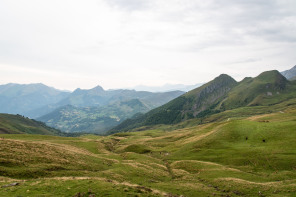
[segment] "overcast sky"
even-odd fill
[[[290,68],[296,64],[296,0],[290,0],[117,0],[0,0],[0,85],[11,82],[18,83],[35,83],[40,82],[61,89],[72,90],[79,87],[86,89],[99,85],[106,89],[132,87],[137,85],[160,86],[167,83],[174,84],[194,84],[208,81],[222,73],[226,73],[239,80],[247,76],[257,76],[261,71],[276,69],[282,71]]]

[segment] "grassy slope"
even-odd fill
[[[49,127],[44,124],[44,123],[27,118],[24,117],[20,115],[2,114],[0,114],[0,134],[19,134],[23,133],[32,134],[55,135],[59,135],[62,133],[61,132],[55,129]]]
[[[295,81],[296,80],[296,76],[292,78],[291,77],[290,81]]]
[[[268,108],[248,107],[224,112],[227,118],[209,117],[203,121],[208,121],[212,118],[218,118],[219,122],[197,125],[193,121],[173,126],[164,126],[140,132],[120,133],[108,137],[86,136],[75,138],[33,135],[1,135],[0,152],[0,186],[19,181],[21,185],[1,189],[3,196],[17,196],[21,195],[40,196],[72,196],[78,193],[93,194],[97,196],[162,196],[170,194],[189,196],[210,196],[214,195],[227,196],[295,196],[296,172],[296,146],[295,142],[296,132],[296,112],[295,99],[290,102],[279,104],[270,108],[270,114],[262,114]],[[240,117],[242,112],[250,112]],[[252,109],[254,114],[260,114],[250,116]]]

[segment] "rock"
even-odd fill
[[[7,185],[5,185],[1,186],[1,188],[9,187],[14,186],[16,186],[20,184],[21,183],[15,182]]]

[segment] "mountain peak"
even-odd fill
[[[100,91],[104,91],[104,90],[101,86],[97,85],[97,86],[91,89],[92,90]]]
[[[211,93],[217,92],[215,93],[219,92],[219,96],[216,98],[212,100],[214,100],[218,99],[218,97],[221,97],[233,87],[238,83],[230,76],[226,74],[220,74],[219,76],[215,78],[211,81],[207,83],[202,86],[190,91],[184,95],[186,96],[184,97],[197,97],[194,99],[198,99],[200,97],[204,97],[204,95],[213,94]]]
[[[101,94],[105,92],[105,91],[102,87],[98,85],[98,86],[95,87],[89,90],[89,93],[94,94]]]
[[[222,82],[222,81],[225,82],[232,82],[230,83],[236,82],[232,77],[226,74],[220,74],[220,75],[213,80],[213,81]]]
[[[279,71],[275,70],[270,70],[272,71],[266,71],[257,76],[255,79],[259,79],[263,81],[270,82],[283,83],[287,81],[287,80]]]

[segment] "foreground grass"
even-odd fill
[[[89,135],[76,138],[30,135],[0,135],[0,187],[17,181],[20,185],[1,188],[1,196],[155,196],[279,196],[296,196],[296,110],[291,107],[286,109],[268,114],[223,119],[219,122],[196,125],[193,122],[191,127],[181,128],[173,130],[166,127],[160,127],[140,132],[124,133],[103,137]]]

